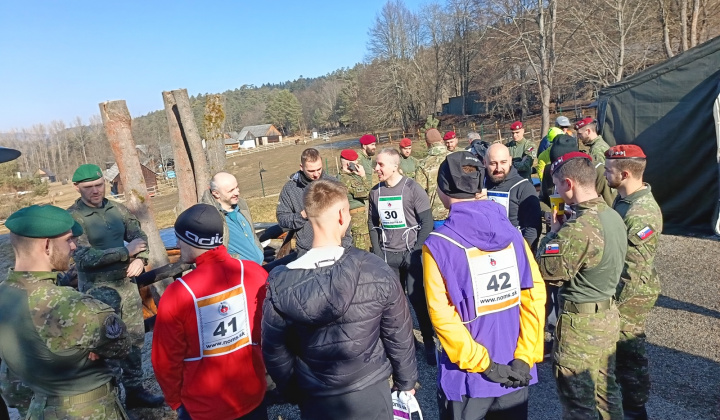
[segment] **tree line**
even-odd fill
[[[484,104],[484,117],[491,120],[523,118],[532,114],[541,114],[543,131],[549,127],[552,114],[575,103],[587,103],[594,99],[599,89],[691,48],[720,34],[720,2],[711,0],[459,0],[430,3],[412,11],[400,0],[390,0],[378,11],[369,32],[365,62],[321,76],[259,86],[246,85],[220,94],[199,94],[190,98],[198,128],[206,138],[215,138],[221,133],[239,132],[246,125],[271,123],[286,134],[306,133],[310,129],[350,128],[359,131],[396,127],[411,130],[429,115],[440,111],[450,97],[472,95]],[[93,116],[87,122],[78,117],[70,123],[55,121],[0,134],[0,144],[23,150],[18,170],[31,173],[40,168],[50,169],[62,180],[70,177],[74,168],[83,163],[101,164],[113,161],[99,116]],[[165,111],[158,110],[133,120],[134,140],[161,164],[172,158]],[[207,117],[208,110],[224,118]]]

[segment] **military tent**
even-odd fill
[[[662,208],[666,233],[720,233],[719,211],[720,181],[720,36],[703,44],[647,69],[600,91],[598,98],[598,121],[603,138],[611,145],[633,143],[642,147],[648,158],[645,179],[651,184],[653,193]]]

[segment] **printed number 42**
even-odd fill
[[[487,286],[487,290],[491,290],[496,292],[499,290],[503,290],[511,287],[510,282],[510,275],[504,272],[497,275],[493,275],[490,280]],[[502,285],[499,285],[498,276],[500,281],[503,281]]]
[[[222,336],[224,337],[228,331],[225,327],[225,323],[226,322],[222,321],[220,323],[213,333],[213,336]],[[234,316],[231,321],[228,322],[228,328],[232,327],[232,333],[238,332],[237,331],[236,319]]]

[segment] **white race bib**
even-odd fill
[[[247,300],[243,283],[237,286],[219,293],[197,299],[191,289],[182,279],[178,279],[192,295],[195,304],[200,345],[200,357],[185,360],[198,360],[204,357],[210,357],[224,355],[232,352],[251,344],[249,315],[247,305]]]
[[[506,217],[510,216],[509,215],[509,207],[510,205],[509,192],[493,191],[487,191],[487,199],[493,201],[505,207],[506,211]]]
[[[465,250],[469,264],[473,287],[476,315],[480,316],[505,310],[518,305],[520,301],[520,280],[514,248],[512,244],[507,248],[498,252],[485,253],[475,248]]]
[[[404,214],[403,201],[402,196],[387,196],[378,198],[378,210],[381,224],[384,229],[399,229],[407,227],[406,219]]]

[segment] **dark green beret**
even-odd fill
[[[92,164],[83,164],[75,171],[72,178],[72,182],[75,183],[93,181],[99,179],[103,176],[100,167],[96,165]]]
[[[84,232],[84,231],[81,225],[76,221],[75,222],[71,229],[72,233],[72,236],[77,237],[81,236]]]
[[[60,235],[72,230],[76,222],[67,211],[58,207],[50,205],[34,205],[20,209],[13,214],[5,221],[5,226],[13,233],[20,236],[34,238],[48,238]]]

